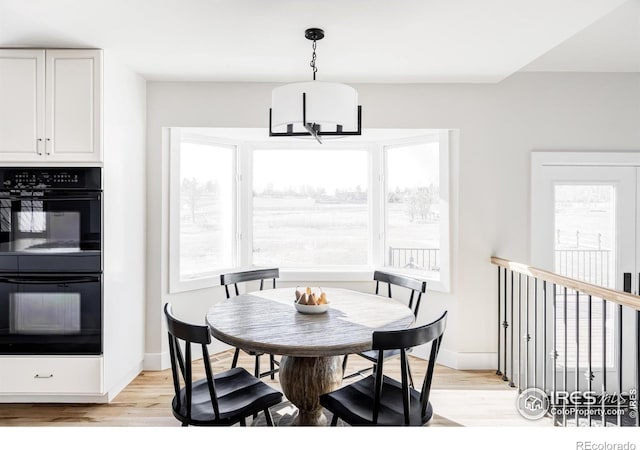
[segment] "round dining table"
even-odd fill
[[[341,385],[343,376],[343,355],[362,352],[372,349],[372,332],[382,330],[406,329],[414,322],[414,315],[407,306],[393,299],[351,290],[334,288],[324,288],[329,304],[328,310],[320,314],[305,314],[297,311],[294,304],[296,288],[280,288],[242,294],[223,301],[215,305],[207,312],[206,321],[210,328],[212,336],[221,341],[243,350],[282,355],[279,368],[279,380],[286,398],[299,410],[294,425],[325,425],[326,421],[319,399],[320,395],[335,390]]]

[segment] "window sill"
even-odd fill
[[[337,268],[317,269],[310,268],[304,269],[284,268],[280,268],[280,277],[277,281],[288,282],[373,282],[373,275],[374,269],[370,268],[345,268],[343,271]],[[450,292],[441,281],[424,277],[413,277],[427,281],[427,291],[433,291],[447,293]],[[393,272],[390,268],[383,268],[384,271]]]

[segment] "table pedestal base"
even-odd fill
[[[320,395],[334,390],[341,385],[343,376],[342,369],[343,356],[315,357],[299,357],[283,356],[280,361],[279,374],[280,384],[287,399],[298,408],[298,415],[294,421],[293,425],[326,425],[327,421],[319,401]]]

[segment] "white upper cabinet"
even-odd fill
[[[0,49],[0,162],[100,162],[102,158],[102,52],[98,50],[44,50]]]
[[[13,160],[26,161],[41,160],[44,154],[45,122],[44,108],[45,74],[45,53],[41,50],[0,50],[0,160],[5,161]]]
[[[46,130],[45,153],[48,159],[59,161],[100,161],[101,157],[101,50],[46,50],[46,94],[45,98],[46,112]]]

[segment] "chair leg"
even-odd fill
[[[346,370],[348,358],[348,354],[346,354],[345,356],[344,354],[343,364],[342,362],[343,378]]]
[[[334,427],[337,426],[338,419],[338,415],[336,414],[334,414],[331,421],[330,426]]]
[[[232,362],[231,368],[235,368],[237,365],[239,354],[240,349],[238,348],[236,348],[234,354],[234,356]]]
[[[265,418],[266,420],[267,426],[273,427],[274,425],[272,416],[270,412],[269,408],[265,408],[264,411]]]
[[[188,427],[188,424],[183,422],[181,425],[183,427]]]
[[[275,378],[275,368],[274,355],[272,354],[270,354],[270,376],[271,380],[274,380]]]
[[[240,426],[245,427],[246,427],[246,419],[244,418],[243,417],[240,421]]]
[[[256,355],[255,358],[255,374],[254,372],[255,377],[259,379],[261,375],[260,372],[260,355]],[[257,413],[254,413],[253,416],[254,421],[257,417]]]

